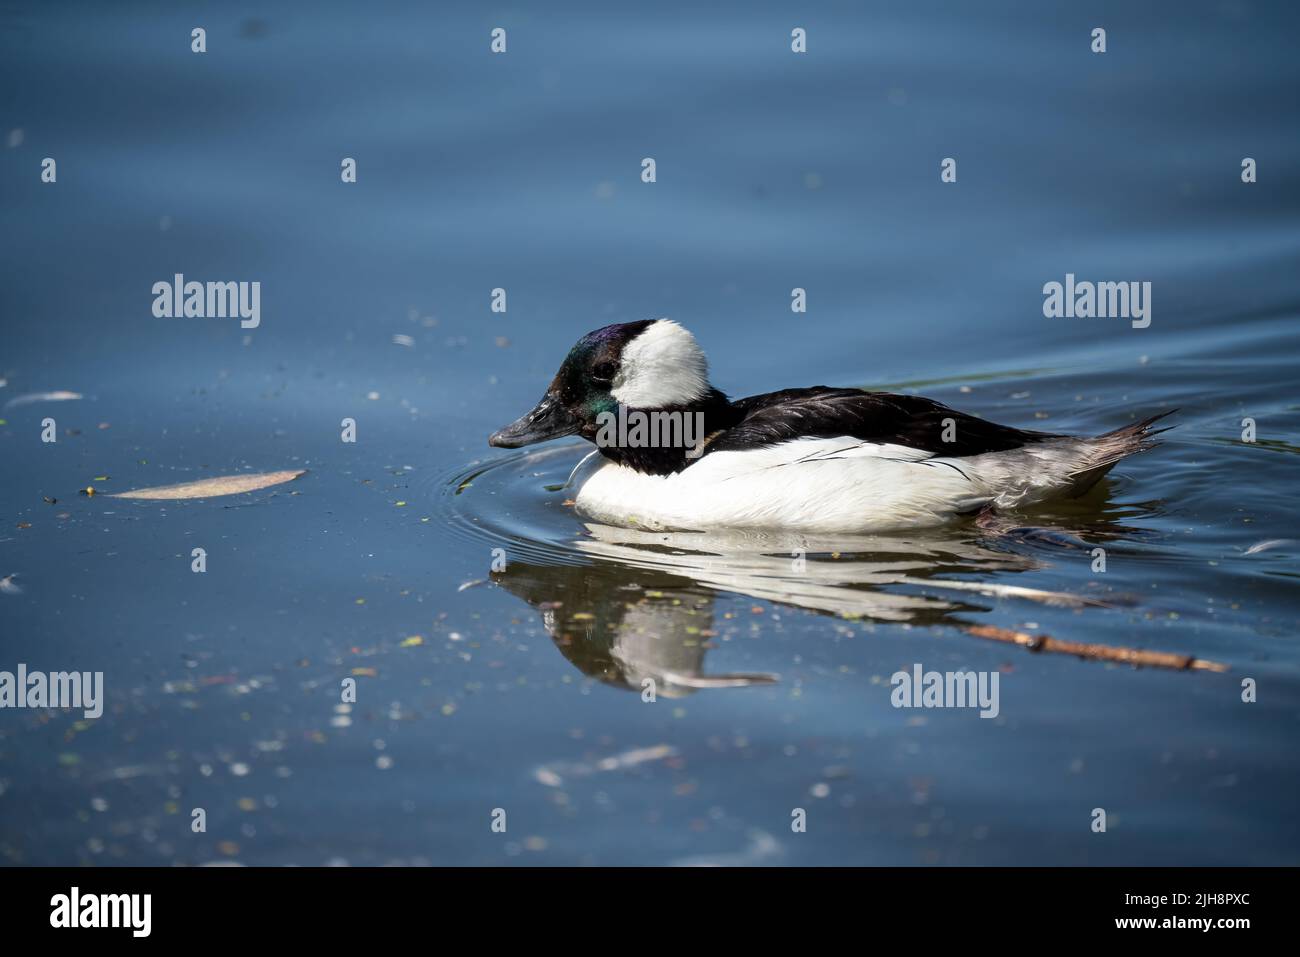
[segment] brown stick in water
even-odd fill
[[[1176,670],[1197,670],[1223,672],[1229,670],[1228,665],[1199,658],[1189,655],[1058,639],[1043,634],[1035,635],[987,625],[969,625],[963,629],[974,636],[1023,646],[1032,651],[1046,651],[1074,655],[1085,659],[1109,661],[1141,667],[1158,667]]]

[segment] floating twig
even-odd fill
[[[1032,651],[1045,651],[1073,655],[1084,659],[1108,661],[1140,667],[1157,667],[1175,670],[1195,670],[1221,672],[1229,670],[1228,665],[1199,658],[1189,655],[1059,639],[1043,634],[1036,635],[987,625],[968,625],[963,629],[974,636],[1023,646]]]

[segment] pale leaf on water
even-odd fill
[[[307,470],[287,470],[275,472],[217,477],[193,482],[139,489],[116,493],[112,493],[110,497],[156,500],[165,500],[214,497],[251,492],[290,481],[304,474]]]
[[[22,394],[9,400],[4,405],[5,409],[13,408],[35,403],[44,402],[78,400],[83,398],[82,394],[70,391],[63,390],[46,392]]]

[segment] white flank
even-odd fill
[[[624,346],[620,368],[612,384],[611,395],[622,404],[633,409],[654,409],[690,403],[704,396],[709,390],[707,360],[691,333],[676,323],[666,319],[659,319]]]
[[[1007,508],[1080,493],[1108,466],[1092,439],[1063,439],[1009,451],[949,459],[904,446],[872,444],[850,437],[793,440],[760,450],[711,452],[681,472],[665,476],[648,475],[607,461],[583,482],[574,501],[579,513],[606,524],[657,529],[779,528],[811,532],[875,532],[936,525],[989,504]]]

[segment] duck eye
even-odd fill
[[[593,378],[600,381],[612,381],[616,371],[616,364],[610,361],[603,361],[595,365],[592,371]]]

